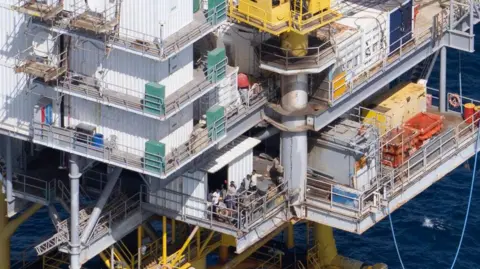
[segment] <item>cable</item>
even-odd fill
[[[390,212],[389,207],[389,205],[387,205],[387,213],[389,218],[390,226],[394,243],[399,260],[401,265],[402,269],[405,269],[401,255],[399,249],[396,239],[395,233],[394,230],[393,223]]]
[[[471,184],[469,196],[466,213],[463,227],[462,232],[460,239],[454,259],[450,268],[453,269],[457,260],[461,247],[463,241],[466,228],[468,221],[472,197],[473,195],[473,191],[476,175],[477,162],[479,146],[480,134],[480,127],[477,132],[477,138],[475,148],[474,168],[473,168]]]
[[[467,224],[468,224],[468,220],[471,204],[473,194],[473,190],[476,176],[477,163],[480,137],[480,127],[477,131],[477,136],[475,144],[475,149],[474,168],[473,168],[471,184],[469,196],[466,213],[463,227],[459,242],[454,259],[450,268],[453,269],[456,263],[463,241]],[[390,226],[394,243],[397,253],[402,269],[405,269],[396,239],[394,230],[393,223],[389,209],[389,205],[387,205],[387,213],[389,218]]]

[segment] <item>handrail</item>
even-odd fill
[[[60,92],[76,93],[85,98],[91,98],[103,102],[114,105],[120,108],[157,119],[164,120],[172,116],[188,103],[199,98],[201,93],[216,86],[227,74],[228,59],[226,58],[213,66],[207,69],[202,70],[203,78],[199,79],[196,77],[192,78],[196,83],[193,87],[190,81],[164,100],[147,93],[143,90],[132,89],[127,87],[106,82],[98,78],[90,77],[77,73],[68,70],[65,75],[59,82],[56,89]]]
[[[371,180],[372,184],[369,185],[366,190],[356,197],[347,196],[342,193],[335,192],[333,186],[338,184],[328,182],[323,180],[319,180],[323,185],[328,186],[329,190],[324,188],[318,188],[311,184],[307,183],[308,188],[334,196],[342,197],[351,201],[350,206],[335,202],[330,198],[327,202],[329,206],[330,210],[336,211],[338,209],[350,211],[354,216],[364,218],[372,210],[381,207],[381,200],[387,200],[392,199],[401,192],[406,189],[408,185],[420,179],[422,175],[441,165],[444,162],[465,148],[474,143],[474,137],[476,133],[476,120],[469,123],[465,120],[458,125],[434,138],[406,160],[401,166],[392,169],[386,175],[378,174],[375,178]],[[343,186],[341,187],[353,193],[359,193],[359,191],[349,187]],[[478,101],[468,98],[471,102],[480,105],[480,101]],[[321,197],[315,201],[323,201]],[[309,180],[315,180],[310,177]]]
[[[29,0],[17,0],[16,4],[11,5],[18,8],[23,7],[28,4],[28,5],[32,5],[36,6],[39,10],[40,13],[42,13],[46,14],[51,11],[56,7],[62,5],[61,0],[51,0],[46,3],[42,2],[42,3]],[[47,7],[45,11],[40,10],[40,8],[45,9],[45,7]]]
[[[34,121],[33,124],[33,135],[36,142],[52,147],[75,152],[79,152],[91,158],[105,162],[107,162],[136,171],[156,176],[165,176],[175,171],[178,167],[183,165],[200,154],[202,151],[216,143],[226,135],[228,126],[234,123],[268,100],[275,93],[271,84],[267,82],[266,87],[258,86],[258,92],[249,94],[247,103],[236,107],[232,109],[228,108],[226,111],[225,116],[217,120],[208,128],[202,129],[183,145],[173,149],[166,157],[149,154],[146,157],[144,151],[136,149],[117,143],[108,140],[103,144],[95,144],[92,136],[76,132],[75,130],[48,125]]]
[[[261,224],[261,220],[267,219],[276,213],[282,208],[286,208],[286,196],[288,191],[287,182],[283,183],[268,191],[262,196],[249,201],[248,198],[252,198],[252,196],[242,197],[238,196],[233,198],[233,204],[237,208],[233,209],[218,207],[223,213],[213,212],[210,208],[210,203],[202,199],[192,197],[188,194],[166,189],[161,190],[162,194],[154,193],[143,190],[153,202],[149,203],[167,210],[179,211],[181,207],[181,214],[186,215],[190,218],[197,219],[212,227],[214,223],[221,225],[216,219],[223,219],[234,229],[247,232],[253,230]],[[192,211],[195,212],[201,212],[204,217],[199,217],[194,213],[188,213]],[[193,202],[196,205],[189,205]],[[168,197],[171,195],[173,198]]]
[[[163,59],[174,53],[177,49],[181,49],[186,44],[195,39],[199,35],[208,31],[219,25],[227,19],[227,0],[224,0],[216,5],[213,9],[202,11],[206,20],[188,33],[184,33],[180,35],[176,33],[166,38],[166,39],[161,36],[154,36],[150,35],[130,29],[119,27],[119,34],[112,35],[107,38],[108,43],[118,46],[127,48],[145,54],[154,56]],[[154,42],[159,38],[160,42]]]

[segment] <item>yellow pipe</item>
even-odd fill
[[[167,220],[166,216],[163,216],[162,221],[162,264],[164,264],[164,266],[167,262]]]
[[[207,238],[203,243],[203,244],[200,249],[200,250],[197,254],[197,256],[200,256],[205,250],[208,245],[208,244],[213,236],[214,232],[215,231],[211,231]]]
[[[111,268],[110,259],[102,252],[101,251],[99,255],[100,257],[103,261],[105,264],[107,268]]]
[[[0,262],[0,269],[10,269],[10,239],[18,227],[41,208],[43,206],[40,204],[35,204],[26,210],[16,218],[10,221],[7,216],[7,203],[3,201],[5,201],[5,197],[4,193],[0,190]]]
[[[315,223],[314,226],[314,235],[317,253],[316,254],[319,264],[321,268],[327,266],[331,264],[333,259],[338,255],[332,227],[321,224]]]
[[[141,268],[142,264],[141,265],[142,259],[142,244],[143,232],[142,225],[140,225],[137,230],[137,241],[138,259],[138,268]],[[134,262],[133,260],[132,258],[132,262]],[[133,267],[132,269],[134,269]]]
[[[201,254],[200,253],[201,247],[201,237],[200,230],[199,228],[196,234],[197,251],[197,255]]]
[[[286,229],[287,234],[286,239],[286,247],[289,249],[291,249],[295,247],[294,236],[294,228],[292,223],[290,221]]]
[[[171,222],[172,239],[172,244],[175,244],[176,240],[176,223],[175,219],[172,219]]]
[[[320,268],[328,268],[330,267],[346,269],[360,269],[364,268],[364,263],[360,261],[352,259],[339,255],[338,254],[335,241],[333,234],[333,228],[322,224],[314,223],[314,232],[316,248],[315,247],[317,262]],[[381,269],[386,269],[389,267],[381,262],[380,264],[375,264],[370,268]]]
[[[176,264],[180,259],[183,254],[183,253],[199,229],[199,228],[200,227],[196,226],[187,239],[184,243],[180,250],[177,252],[175,257],[171,264],[173,266],[177,265]]]

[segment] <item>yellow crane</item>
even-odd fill
[[[334,10],[331,6],[330,0],[229,0],[229,14],[230,18],[276,36],[280,36],[281,40],[281,47],[287,50],[292,56],[301,57],[307,55],[308,41],[308,34],[320,28],[341,18],[341,14]]]

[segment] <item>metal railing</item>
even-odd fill
[[[161,36],[153,36],[133,30],[120,27],[119,29],[119,33],[108,37],[108,43],[124,49],[136,51],[143,55],[147,55],[152,56],[159,60],[164,60],[210,32],[227,20],[227,0],[220,3],[212,9],[203,11],[203,16],[201,21],[196,21],[194,15],[194,20],[191,24],[186,26],[185,29],[173,34],[165,39]],[[158,38],[160,41],[154,43]],[[191,28],[187,28],[190,26],[195,26]]]
[[[267,79],[264,84],[255,84],[249,92],[246,102],[241,105],[226,111],[226,115],[205,128],[199,128],[193,133],[191,138],[184,144],[174,149],[165,157],[158,155],[150,154],[146,154],[145,151],[136,149],[111,141],[107,138],[104,144],[94,142],[95,140],[92,136],[80,133],[70,128],[64,128],[48,125],[34,121],[32,125],[33,127],[33,137],[35,142],[50,147],[59,149],[78,154],[100,161],[112,164],[149,175],[158,176],[167,176],[174,171],[196,157],[226,136],[227,131],[227,127],[234,124],[254,110],[260,107],[276,95],[273,85],[273,81]]]
[[[73,153],[78,153],[90,158],[147,174],[158,176],[164,176],[173,171],[177,166],[185,164],[187,161],[200,154],[201,151],[213,145],[226,135],[226,121],[224,116],[206,128],[197,137],[193,137],[183,145],[174,149],[167,156],[163,156],[152,154],[117,143],[108,143],[108,141],[104,144],[96,143],[94,137],[70,129],[52,126],[37,122],[33,122],[33,135],[35,142],[51,147],[69,151]]]
[[[258,47],[260,62],[267,65],[271,65],[284,70],[293,70],[314,68],[318,68],[324,64],[336,58],[336,49],[330,41],[323,42],[319,46],[313,47],[309,47],[305,49],[295,49],[291,50],[280,47],[280,45],[275,43],[276,39],[272,39],[272,40],[261,43]],[[306,50],[306,55],[302,56],[297,56],[299,52],[301,53]]]
[[[282,210],[286,210],[286,206],[288,187],[287,183],[285,182],[269,190],[264,194],[258,194],[258,192],[248,193],[240,193],[231,199],[231,203],[235,208],[228,208],[225,206],[216,205],[217,212],[214,211],[212,205],[204,199],[193,197],[189,194],[166,189],[161,189],[160,194],[149,192],[144,190],[148,198],[147,202],[164,210],[179,213],[185,218],[192,219],[204,223],[205,226],[213,229],[218,226],[244,232],[248,232],[254,229],[259,225]]]
[[[461,123],[433,138],[408,158],[403,164],[396,168],[387,169],[371,181],[372,183],[366,191],[360,193],[352,188],[342,186],[342,192],[335,191],[336,183],[320,180],[323,187],[319,188],[307,183],[308,188],[315,188],[316,191],[323,193],[326,198],[322,198],[317,196],[315,200],[326,205],[324,209],[359,218],[365,218],[368,213],[381,207],[381,200],[390,200],[407,189],[410,185],[420,180],[431,171],[439,167],[446,161],[450,159],[464,149],[474,144],[477,131],[475,121],[468,123],[462,120]],[[334,201],[333,196],[340,197],[347,202],[341,203]],[[469,99],[470,101],[480,105],[480,101]],[[356,197],[348,194],[357,194]]]
[[[227,74],[228,59],[226,58],[210,68],[200,71],[201,77],[194,76],[191,81],[170,95],[166,99],[162,99],[157,96],[149,94],[144,91],[132,89],[126,87],[105,82],[100,79],[86,76],[72,72],[67,72],[65,76],[57,83],[56,91],[79,95],[79,97],[84,98],[101,103],[111,105],[117,108],[133,112],[140,115],[144,115],[156,119],[165,120],[176,114],[180,110],[200,97],[206,92],[217,86],[226,77],[233,74]]]

